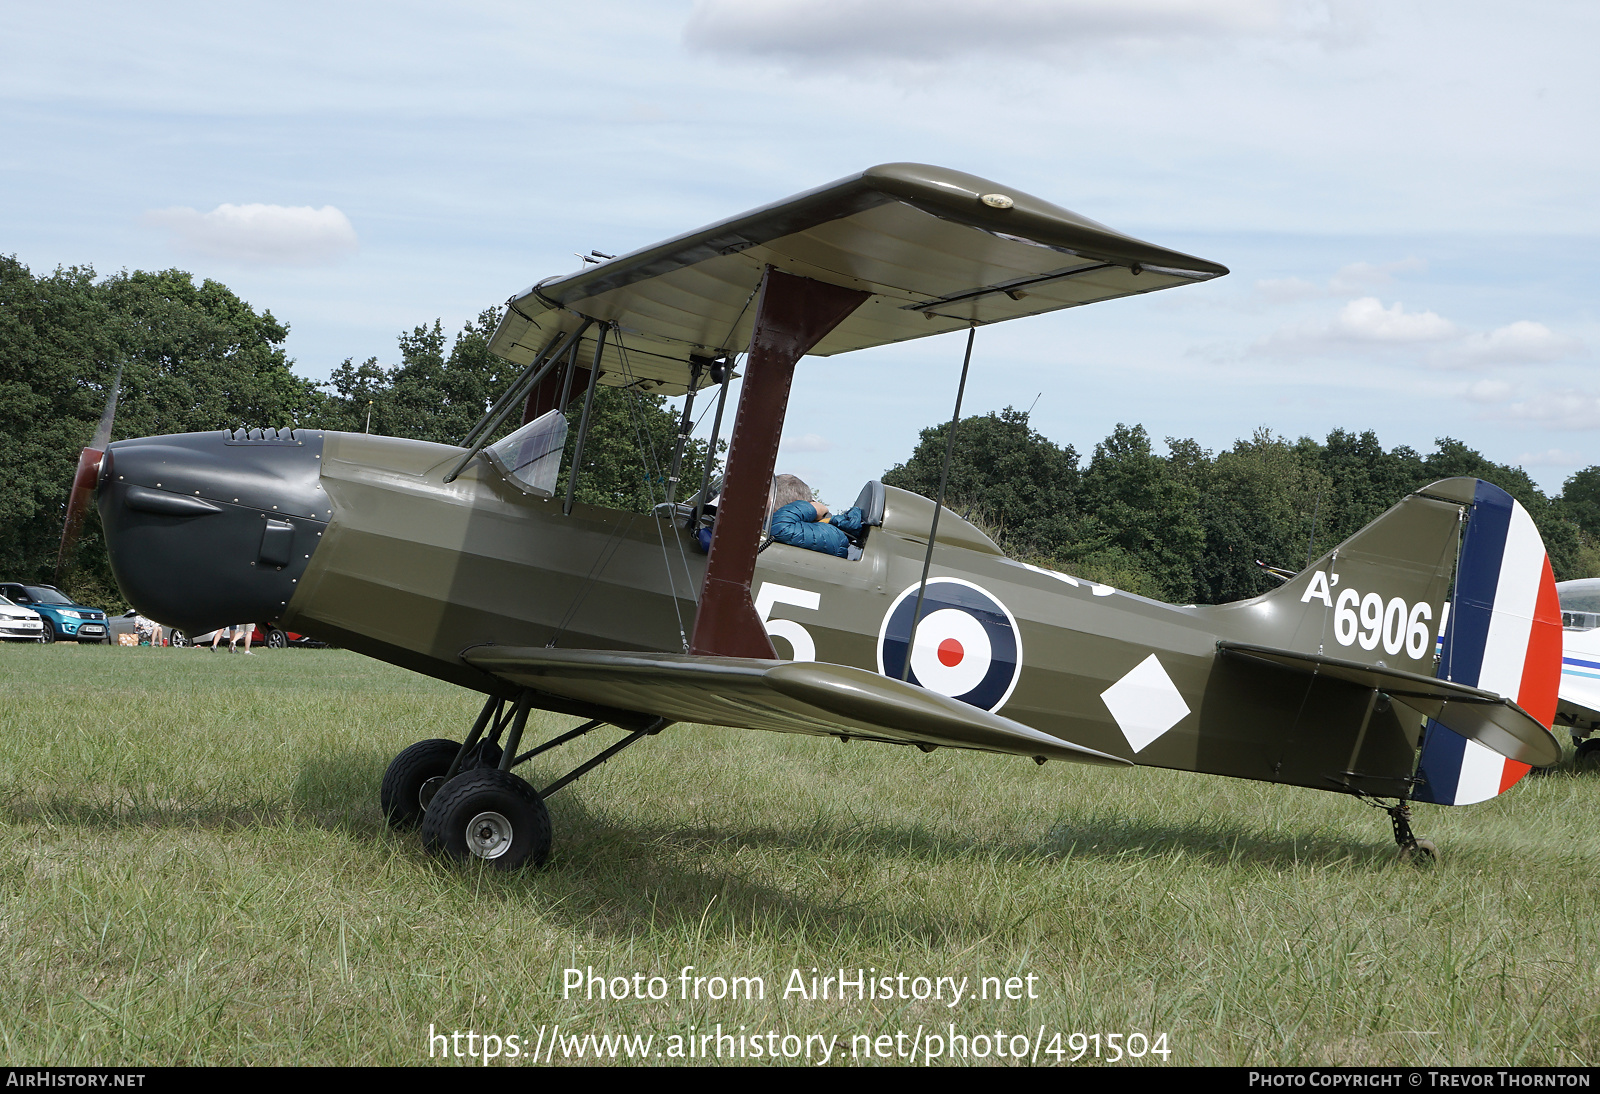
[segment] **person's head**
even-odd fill
[[[813,501],[813,495],[807,484],[795,476],[786,474],[776,475],[773,481],[773,496],[771,512],[797,501]]]

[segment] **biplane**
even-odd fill
[[[1268,594],[1223,606],[1169,605],[1010,559],[987,535],[935,500],[869,480],[859,496],[863,533],[848,559],[773,542],[763,534],[787,399],[801,360],[942,334],[967,335],[954,426],[979,326],[1212,280],[1226,267],[1142,241],[999,183],[935,166],[889,163],[736,217],[533,285],[510,299],[490,348],[524,369],[459,446],[311,429],[234,430],[108,442],[112,409],[80,463],[69,512],[77,518],[95,495],[119,586],[144,615],[195,633],[238,619],[262,619],[484,694],[482,710],[460,738],[419,741],[396,756],[382,781],[382,808],[393,826],[420,826],[425,845],[446,856],[508,868],[545,861],[553,839],[545,800],[602,762],[683,722],[1116,767],[1150,765],[1354,794],[1389,811],[1402,852],[1432,853],[1409,827],[1411,802],[1462,804],[1491,797],[1560,755],[1552,732],[1563,635],[1549,562],[1529,515],[1502,490],[1474,479],[1448,479],[1419,490]],[[639,514],[584,504],[574,496],[598,384],[685,398],[683,425],[656,510]],[[715,396],[714,454],[733,377],[742,377],[721,480],[681,459],[696,395]],[[515,773],[527,761],[595,732],[621,737],[539,789]],[[523,739],[533,709],[569,715],[577,724],[537,745]],[[564,488],[560,474],[571,407],[577,423]]]

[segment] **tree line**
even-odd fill
[[[52,580],[67,494],[79,451],[90,441],[119,365],[124,373],[113,439],[244,426],[293,426],[375,433],[456,444],[520,370],[487,350],[500,313],[488,308],[450,336],[437,320],[400,334],[395,364],[346,359],[323,385],[295,374],[283,348],[288,329],[267,310],[259,313],[224,285],[176,270],[98,275],[88,266],[35,275],[13,257],[0,255],[0,577],[36,582]],[[1141,426],[1117,426],[1082,467],[1074,446],[1057,444],[1032,429],[1027,413],[1010,408],[959,422],[946,503],[983,526],[1010,554],[1175,603],[1222,602],[1261,593],[1271,583],[1255,560],[1292,569],[1342,539],[1419,485],[1452,475],[1473,475],[1503,486],[1529,510],[1544,536],[1558,579],[1600,574],[1600,465],[1574,474],[1558,498],[1547,498],[1521,469],[1493,463],[1460,441],[1444,437],[1426,457],[1404,446],[1385,450],[1373,434],[1335,430],[1324,440],[1289,440],[1264,430],[1215,454],[1188,440],[1168,438],[1162,455]],[[581,501],[642,512],[659,500],[678,422],[664,398],[601,386],[577,494]],[[91,603],[121,610],[96,517],[90,514],[68,591]],[[884,482],[936,496],[948,423],[926,429],[908,460],[884,474]],[[701,441],[687,453],[685,468],[699,468],[706,450]]]
[[[1215,454],[1191,439],[1166,438],[1166,454],[1157,453],[1143,426],[1118,424],[1082,468],[1072,445],[1058,445],[1031,428],[1028,413],[1011,408],[958,422],[945,503],[985,529],[1010,555],[1173,603],[1222,603],[1257,595],[1276,583],[1256,562],[1296,571],[1368,523],[1413,489],[1453,476],[1479,477],[1505,489],[1527,509],[1544,538],[1557,580],[1600,575],[1600,465],[1569,477],[1562,495],[1549,499],[1521,468],[1495,463],[1459,440],[1441,437],[1428,456],[1402,445],[1386,450],[1373,433],[1335,429],[1321,442],[1305,436],[1291,441],[1264,428]],[[936,497],[950,425],[925,428],[910,459],[884,474],[884,482]]]
[[[120,366],[123,371],[113,439],[238,427],[297,427],[365,432],[455,444],[522,369],[489,353],[487,344],[499,320],[499,309],[487,309],[449,337],[438,320],[399,335],[397,363],[344,360],[324,385],[295,374],[283,348],[289,330],[268,311],[258,313],[223,284],[178,270],[122,272],[101,278],[87,265],[36,276],[13,256],[0,255],[0,577],[31,582],[52,582],[70,485],[79,453],[91,440]],[[586,503],[643,511],[659,499],[679,420],[664,398],[603,386],[595,392],[594,423],[575,497]],[[90,509],[66,591],[83,601],[119,611],[127,607],[115,587],[96,513]],[[684,466],[698,469],[706,451],[704,441],[689,447]],[[502,436],[520,423],[514,412],[493,436]],[[563,467],[570,467],[576,429],[572,428]]]

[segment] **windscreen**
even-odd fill
[[[551,410],[484,450],[484,454],[501,474],[522,492],[542,497],[553,497],[568,430],[565,415],[559,410]]]
[[[1557,589],[1561,609],[1566,612],[1600,613],[1600,579],[1591,580],[1564,582]]]
[[[54,589],[43,587],[24,587],[27,594],[39,603],[55,605],[73,605],[74,601]]]

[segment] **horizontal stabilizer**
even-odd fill
[[[1224,641],[1217,643],[1223,655],[1336,679],[1379,691],[1471,741],[1475,741],[1505,757],[1534,766],[1548,766],[1560,759],[1560,746],[1547,728],[1513,701],[1473,687],[1399,670],[1313,654]]]
[[[855,736],[899,743],[975,749],[1112,766],[1128,766],[1130,761],[1056,738],[1006,718],[913,685],[853,667],[824,663],[637,652],[488,646],[470,647],[462,656],[470,664],[500,678],[542,692],[610,707],[650,712],[675,721],[785,732]]]

